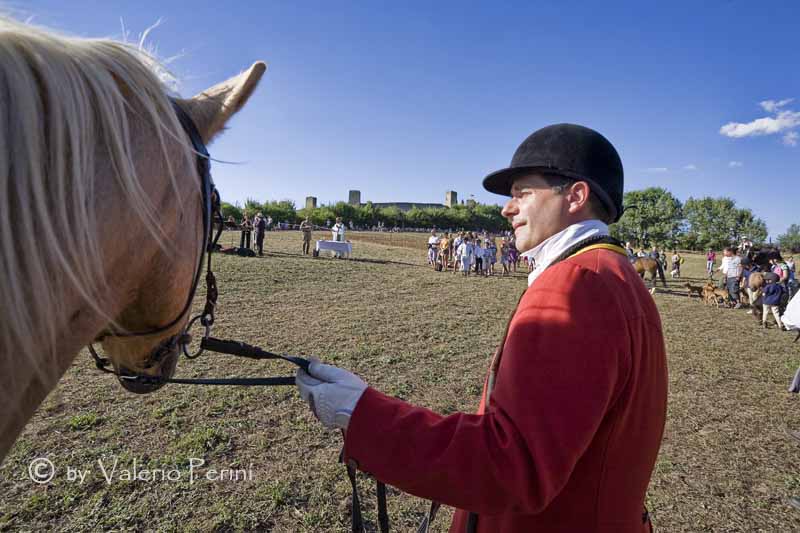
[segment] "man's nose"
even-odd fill
[[[501,212],[502,216],[509,218],[513,216],[516,212],[516,203],[513,198],[508,200],[504,206]]]

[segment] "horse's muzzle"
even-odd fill
[[[150,368],[155,367],[155,372],[145,374],[141,372],[136,372],[120,365],[118,369],[118,378],[122,386],[130,392],[138,394],[145,394],[156,391],[165,385],[168,379],[172,377],[175,371],[180,354],[183,346],[174,342],[166,341],[168,342],[158,347],[154,352],[156,361]]]

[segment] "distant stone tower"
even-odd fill
[[[449,208],[458,205],[457,192],[455,191],[447,191],[446,194],[445,201],[445,205]]]
[[[312,196],[307,196],[305,202],[305,208],[308,209],[312,209],[310,210],[316,209],[317,205],[317,198]]]
[[[357,207],[361,205],[361,195],[360,191],[356,190],[350,190],[349,193],[349,198],[348,202],[349,204]]]

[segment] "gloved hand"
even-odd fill
[[[298,369],[296,380],[300,395],[310,406],[315,415],[325,427],[347,429],[350,418],[362,394],[367,387],[366,383],[353,373],[334,366],[321,363],[317,359],[312,359],[308,373],[302,369]]]

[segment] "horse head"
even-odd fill
[[[99,341],[117,375],[138,374],[155,378],[151,385],[124,385],[137,393],[156,389],[160,378],[169,377],[174,371],[199,263],[205,246],[204,204],[197,152],[184,123],[191,122],[202,144],[209,144],[251,95],[266,68],[259,62],[243,73],[188,99],[171,99],[153,59],[131,46],[113,41],[67,37],[0,16],[0,77],[4,81],[0,102],[0,142],[4,147],[0,164],[0,181],[5,187],[0,199],[0,280],[4,301],[0,309],[0,454],[0,459],[48,392],[53,389],[82,347]],[[182,122],[177,108],[186,114]]]
[[[174,106],[191,124],[176,132],[168,152],[172,165],[179,190],[192,190],[192,194],[179,203],[169,185],[167,162],[152,169],[159,150],[154,136],[145,135],[143,139],[143,164],[150,175],[160,175],[161,189],[156,201],[166,216],[162,227],[171,243],[165,248],[154,245],[134,296],[106,328],[121,329],[120,334],[103,336],[102,345],[114,366],[123,386],[132,392],[143,393],[158,389],[173,374],[179,356],[186,339],[183,335],[189,316],[191,298],[203,267],[202,256],[210,231],[210,221],[204,221],[203,212],[209,199],[202,198],[201,187],[204,176],[200,175],[204,156],[195,148],[188,166],[183,163],[185,150],[192,147],[186,128],[194,128],[199,139],[195,140],[201,150],[223,129],[229,118],[243,106],[252,93],[266,68],[264,63],[257,63],[245,72],[188,99],[174,99]],[[146,381],[126,379],[137,375],[157,378]],[[118,241],[124,248],[126,241]]]
[[[751,250],[749,254],[751,260],[763,270],[770,270],[770,260],[774,260],[783,261],[780,251],[777,247],[761,247],[763,248]]]

